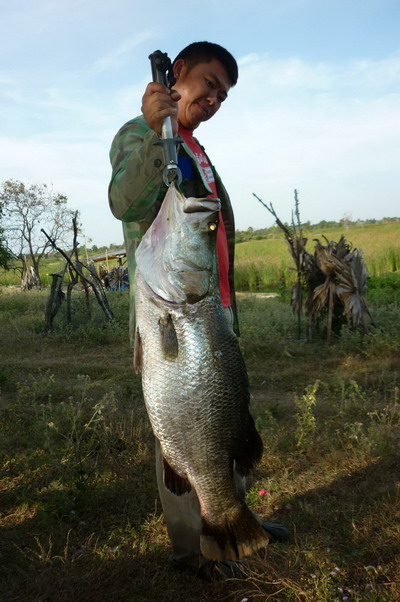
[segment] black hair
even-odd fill
[[[190,69],[200,63],[208,63],[215,59],[219,61],[225,67],[232,86],[236,85],[238,77],[238,66],[236,61],[229,51],[217,44],[204,41],[202,42],[194,42],[183,49],[177,56],[173,62],[173,66],[178,60],[183,59]],[[175,83],[171,69],[170,79],[172,84]]]

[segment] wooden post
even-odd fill
[[[51,288],[50,293],[47,304],[45,314],[45,331],[47,332],[53,328],[53,321],[63,300],[65,295],[62,291],[62,284],[65,271],[61,272],[62,273],[51,274],[52,278]]]

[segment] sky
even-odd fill
[[[0,5],[1,33],[0,46],[0,182],[12,179],[28,184],[46,183],[67,196],[70,209],[79,210],[87,245],[123,244],[121,223],[113,217],[108,207],[107,190],[111,172],[108,153],[114,135],[125,122],[140,114],[141,98],[151,75],[148,55],[159,48],[173,59],[182,48],[194,41],[207,40],[224,45],[239,63],[239,80],[214,118],[197,129],[196,135],[205,147],[228,189],[235,213],[237,229],[270,227],[275,220],[251,193],[272,204],[282,221],[290,221],[294,202],[294,189],[298,189],[301,219],[313,223],[326,220],[382,218],[400,216],[400,1],[394,0],[205,0],[197,2],[175,0],[146,2],[133,0],[15,0]]]

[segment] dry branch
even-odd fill
[[[297,338],[301,339],[301,318],[303,311],[304,298],[303,291],[305,287],[306,274],[310,263],[310,257],[306,250],[307,238],[304,238],[300,220],[299,207],[299,202],[297,190],[295,190],[295,213],[292,212],[292,224],[291,228],[287,226],[281,221],[276,213],[272,203],[268,204],[264,203],[254,192],[253,195],[274,217],[277,225],[283,232],[291,255],[296,267],[296,282],[292,289],[291,302],[292,309],[297,317]],[[296,215],[297,225],[294,220],[294,215]]]
[[[84,287],[87,298],[90,289],[92,289],[99,304],[108,320],[112,321],[114,316],[109,304],[100,280],[94,270],[91,270],[79,260],[77,250],[77,213],[75,213],[73,220],[74,237],[73,250],[70,258],[64,250],[57,246],[56,242],[52,237],[48,235],[44,229],[41,230],[55,250],[59,252],[65,259],[71,275],[71,281],[75,285],[80,279]],[[86,269],[90,272],[90,277],[85,276],[82,269]],[[71,258],[75,254],[75,262],[73,262]],[[71,293],[72,287],[69,290],[69,298]]]

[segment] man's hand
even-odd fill
[[[145,93],[142,98],[142,105],[141,109],[144,117],[150,128],[156,132],[158,136],[161,136],[162,122],[167,117],[171,117],[173,134],[176,135],[178,128],[178,101],[181,97],[177,91],[171,90],[159,83],[152,82],[148,84]]]

